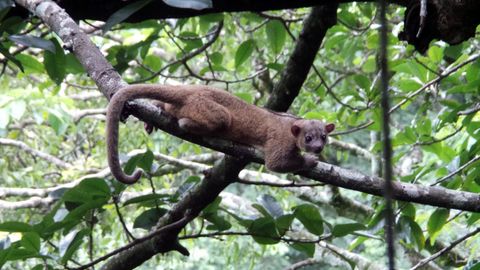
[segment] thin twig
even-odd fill
[[[467,167],[473,163],[479,160],[480,160],[480,156],[478,156],[461,166],[456,170],[445,176],[439,179],[439,180],[429,186],[434,186],[439,184],[449,179],[455,175],[462,171]]]
[[[139,244],[151,239],[155,236],[159,235],[168,231],[183,227],[190,221],[192,217],[187,215],[181,219],[177,221],[163,227],[153,232],[148,234],[144,237],[138,238],[126,245],[113,251],[108,253],[89,263],[77,268],[68,268],[74,270],[81,270],[86,269],[93,266],[98,263],[107,259],[121,252],[131,248]]]
[[[432,261],[447,252],[454,248],[455,246],[469,238],[480,232],[480,228],[477,228],[477,229],[467,234],[451,243],[450,245],[442,249],[433,255],[422,260],[409,270],[414,270],[418,269],[426,264],[431,261]]]

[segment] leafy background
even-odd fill
[[[201,180],[203,169],[219,158],[219,154],[160,132],[149,135],[142,131],[142,123],[131,119],[120,130],[120,148],[127,172],[138,166],[152,173],[151,179],[129,187],[118,184],[105,172],[104,109],[107,104],[74,56],[63,48],[57,37],[34,18],[27,20],[5,16],[7,8],[0,12],[0,47],[2,70],[0,100],[0,184],[0,265],[7,269],[53,269],[85,263],[127,243],[130,237],[123,227],[127,227],[136,237],[147,232],[167,210]],[[280,269],[312,257],[317,264],[305,269],[381,269],[385,264],[383,222],[383,199],[331,186],[322,186],[293,175],[258,175],[267,172],[262,166],[251,164],[243,182],[229,186],[180,236],[191,254],[188,258],[176,253],[156,257],[139,268],[146,269],[157,267],[168,269]],[[310,10],[302,9],[263,13],[216,14],[184,19],[159,21],[149,20],[134,24],[120,22],[148,1],[140,1],[104,24],[93,21],[81,22],[82,26],[124,79],[130,82],[209,84],[223,88],[247,101],[262,106],[279,77],[302,27],[302,20]],[[454,189],[479,193],[480,185],[478,154],[480,148],[479,89],[478,37],[452,47],[442,42],[433,42],[425,55],[419,54],[396,37],[403,27],[403,9],[391,7],[388,16],[390,31],[388,43],[391,103],[395,105],[391,122],[396,180],[425,185],[439,185]],[[338,24],[329,30],[315,61],[314,66],[289,112],[303,117],[334,122],[341,134],[333,138],[348,145],[333,144],[323,153],[327,162],[373,175],[381,175],[378,157],[381,153],[378,70],[376,62],[379,40],[376,7],[371,3],[341,5],[338,11]],[[479,214],[431,207],[404,202],[396,202],[396,234],[398,254],[398,269],[407,269],[421,257],[434,253],[478,226]],[[479,238],[474,236],[434,262],[442,269],[461,267],[478,270]],[[254,184],[273,178],[280,187]],[[360,155],[350,149],[354,146],[362,148],[368,154]],[[55,162],[40,155],[32,149],[59,159]],[[14,193],[6,187],[18,188]]]

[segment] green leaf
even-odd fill
[[[438,156],[441,160],[447,163],[451,161],[457,154],[453,149],[446,144],[442,143],[434,143],[436,144],[426,145],[422,145],[421,148],[426,151],[429,152],[433,153]]]
[[[67,130],[68,126],[68,124],[64,121],[62,116],[60,112],[52,110],[50,110],[48,114],[48,118],[47,120],[51,128],[55,131],[56,135],[61,135]]]
[[[37,233],[33,232],[27,232],[22,235],[21,244],[25,249],[30,250],[34,252],[39,253],[40,251],[40,237]]]
[[[136,12],[151,2],[153,0],[140,0],[142,1],[137,1],[127,5],[112,14],[105,23],[105,24],[102,28],[103,33],[107,32],[115,25],[122,22]]]
[[[222,64],[223,60],[223,54],[222,54],[219,52],[214,52],[210,54],[209,57],[213,65],[218,65],[220,66]]]
[[[358,230],[365,230],[367,229],[366,226],[360,223],[347,223],[345,224],[339,224],[334,226],[332,231],[332,235],[336,237],[342,237],[351,233]]]
[[[423,232],[421,228],[414,220],[409,218],[409,222],[411,230],[410,235],[411,233],[410,237],[413,238],[417,246],[418,250],[419,251],[423,250],[423,249],[425,245],[425,238]]]
[[[230,229],[232,226],[225,218],[219,215],[217,214],[219,213],[215,213],[211,214],[204,216],[206,220],[207,220],[212,224],[209,224],[206,228],[207,230],[224,231]]]
[[[21,62],[14,57],[9,51],[7,48],[5,48],[0,42],[0,54],[4,56],[7,59],[17,66],[23,73],[24,71],[24,69]]]
[[[285,215],[279,216],[279,217],[275,219],[276,225],[276,226],[278,229],[279,235],[283,236],[289,230],[292,223],[295,217],[293,214],[287,214]]]
[[[144,154],[143,153],[138,161],[138,166],[147,172],[151,171],[152,166],[154,158],[154,155],[152,151],[151,150],[147,150]]]
[[[84,229],[78,232],[74,231],[73,231],[68,234],[61,239],[59,245],[60,256],[62,256],[61,263],[64,264],[69,260],[70,260],[73,255],[84,242],[83,238],[89,234],[91,230],[87,229]]]
[[[18,44],[20,44],[29,47],[38,48],[49,51],[52,53],[56,53],[56,49],[55,45],[52,41],[37,37],[28,35],[10,35],[8,38],[12,41]]]
[[[413,219],[414,221],[416,214],[416,210],[415,206],[411,203],[405,203],[403,206],[401,211],[403,215],[404,215]]]
[[[371,85],[370,79],[367,76],[363,75],[356,75],[353,77],[356,84],[361,88],[368,91],[370,89]]]
[[[44,65],[48,75],[57,85],[61,84],[66,74],[66,70],[65,66],[66,62],[65,55],[63,49],[60,45],[56,39],[52,38],[51,40],[55,45],[55,49],[56,47],[55,53],[48,51],[44,51]]]
[[[254,102],[254,98],[252,94],[248,92],[239,92],[235,93],[235,95],[236,96],[248,103],[251,104]]]
[[[66,66],[65,65],[66,71],[66,73],[71,74],[84,74],[85,72],[84,68],[83,67],[76,57],[71,53],[70,53],[65,56],[65,60]]]
[[[6,222],[0,224],[0,231],[11,232],[29,232],[33,231],[33,230],[32,226],[26,223],[18,222]]]
[[[278,54],[281,52],[286,40],[286,30],[283,24],[278,20],[272,20],[267,23],[266,27],[266,31],[267,39],[272,50],[273,50],[274,54]]]
[[[431,61],[436,62],[440,62],[443,58],[443,48],[441,48],[435,45],[434,45],[429,48],[427,53]]]
[[[63,200],[66,201],[71,202],[86,203],[98,199],[109,200],[111,196],[110,190],[105,180],[98,178],[89,178],[91,179],[86,179],[81,182],[76,186],[69,190],[64,193]]]
[[[292,246],[291,247],[299,251],[304,253],[309,257],[313,257],[315,252],[315,243],[294,243],[290,245]]]
[[[470,226],[471,226],[477,222],[480,218],[480,213],[472,213],[468,219],[467,220],[467,225]]]
[[[171,195],[163,194],[146,194],[148,195],[144,195],[136,197],[126,201],[123,205],[124,206],[128,206],[126,205],[141,203],[142,206],[149,205],[152,203],[158,203],[162,204],[165,200],[165,198],[169,198],[170,196]]]
[[[275,244],[280,241],[279,236],[276,229],[275,223],[273,218],[269,217],[263,217],[253,221],[248,229],[248,232],[251,233],[253,238],[257,243],[266,245],[271,244]]]
[[[435,210],[433,214],[430,217],[427,224],[427,230],[429,234],[430,238],[430,242],[432,245],[435,241],[436,237],[442,228],[445,224],[449,216],[449,209],[442,208],[438,208],[440,209]]]
[[[64,219],[62,221],[63,223],[67,223],[71,222],[72,223],[77,224],[81,222],[83,217],[91,210],[94,209],[98,209],[104,206],[108,201],[107,199],[98,199],[80,205],[76,207],[66,215]]]
[[[320,235],[323,234],[323,220],[317,208],[314,205],[306,204],[295,207],[294,212],[295,217],[303,224],[308,231],[316,235]]]
[[[45,71],[43,66],[41,62],[39,62],[36,58],[26,54],[19,54],[14,57],[21,63],[21,65],[24,67],[25,71],[28,71],[36,73],[44,73]]]
[[[250,39],[248,40],[243,42],[238,48],[235,55],[235,67],[236,69],[246,61],[251,55],[254,49],[254,44],[255,46],[254,40]]]
[[[480,270],[480,262],[477,262],[470,266],[470,265],[465,266],[464,270]]]
[[[38,257],[38,253],[34,252],[34,251],[21,248],[10,248],[8,252],[6,260],[15,261],[25,260],[29,258]]]
[[[157,223],[159,218],[163,216],[167,211],[166,209],[160,208],[154,208],[146,210],[142,213],[135,219],[133,227],[136,228],[141,228],[146,230],[150,230]]]

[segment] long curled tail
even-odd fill
[[[182,102],[188,94],[188,87],[184,87],[163,85],[139,84],[137,85],[133,85],[120,89],[111,99],[107,109],[106,134],[106,138],[108,162],[112,175],[119,181],[126,184],[132,184],[137,182],[144,171],[140,169],[136,169],[132,175],[128,175],[124,173],[119,162],[118,151],[118,135],[119,123],[122,111],[126,102],[133,99],[144,98],[154,99],[173,104],[178,104]]]

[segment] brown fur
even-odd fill
[[[189,132],[197,134],[217,137],[261,148],[265,155],[265,164],[268,170],[279,172],[292,172],[300,170],[310,169],[316,165],[317,159],[312,153],[302,155],[301,151],[318,154],[322,151],[327,139],[327,135],[335,128],[334,124],[326,124],[318,120],[306,120],[279,113],[272,112],[247,103],[225,91],[206,86],[196,86],[190,85],[178,86],[140,84],[125,87],[116,93],[112,98],[108,107],[107,116],[107,150],[109,166],[114,177],[121,182],[128,184],[135,183],[140,177],[143,171],[137,170],[131,175],[126,175],[122,170],[118,158],[118,127],[123,107],[127,101],[139,98],[145,98],[163,101],[162,108],[168,113],[178,119],[179,126]]]

